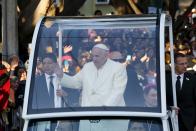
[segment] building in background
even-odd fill
[[[1,30],[0,39],[0,53],[2,53],[2,55],[3,59],[7,59],[10,56],[14,54],[18,55],[18,30],[17,19],[18,21],[17,14],[17,1],[15,0],[0,0],[0,16],[1,22],[0,20],[1,27],[0,25]]]
[[[89,16],[93,16],[95,11],[97,10],[101,10],[103,14],[104,15],[109,14],[116,11],[114,9],[110,4],[109,6],[109,0],[86,0],[86,1],[82,7],[81,7],[79,11],[81,15]]]

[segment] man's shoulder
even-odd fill
[[[45,75],[43,74],[41,75],[35,76],[35,80],[38,81],[43,81],[44,78],[45,80]]]
[[[189,80],[189,79],[195,82],[196,80],[196,79],[195,75],[189,72],[185,72],[184,75],[187,80]]]
[[[85,64],[84,63],[83,69],[91,67],[95,66],[94,65],[92,61],[90,62],[89,62]]]
[[[125,67],[122,63],[114,61],[110,59],[109,58],[107,62],[113,66],[118,67]]]
[[[184,73],[184,75],[189,76],[194,76],[194,74],[188,71]]]

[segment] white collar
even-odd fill
[[[177,76],[181,76],[179,77],[182,78],[184,77],[184,73],[179,75],[175,74],[176,76],[177,79]]]
[[[56,74],[52,73],[54,74],[50,75],[45,73],[45,76],[48,80],[52,75],[55,79],[56,78]]]

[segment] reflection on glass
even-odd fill
[[[136,122],[133,122],[129,124],[129,128],[128,131],[147,131],[147,128],[145,124],[144,123],[135,121]]]
[[[52,21],[52,25],[46,28],[47,24],[43,24],[40,29],[38,40],[37,57],[35,76],[34,83],[32,84],[34,92],[33,99],[33,109],[40,108],[79,107],[97,107],[105,106],[114,107],[118,106],[125,107],[148,107],[146,104],[147,99],[146,89],[149,85],[156,87],[155,91],[157,95],[157,75],[156,54],[156,38],[155,38],[157,31],[156,27],[119,28],[111,29],[105,28],[73,29],[65,29],[67,28],[60,29],[60,24]],[[49,69],[49,65],[50,63],[51,73],[56,77],[53,79],[54,85],[54,100],[50,99],[50,83],[48,78],[47,80],[47,74],[46,70]],[[56,56],[55,62],[45,62],[44,55],[50,52]],[[107,48],[106,50],[102,48],[101,51],[94,50],[93,47],[101,43]],[[61,71],[64,75],[63,77],[59,77],[55,70],[60,67],[62,67]],[[153,107],[157,107],[158,100],[158,96],[153,99],[154,103]],[[46,107],[50,104],[44,105],[40,104],[49,103],[53,101],[55,106],[51,107]],[[58,49],[60,44],[62,44],[62,49]],[[61,36],[62,43],[58,40]],[[57,63],[62,63],[58,67]],[[48,102],[44,101],[47,97]],[[45,75],[44,79],[40,77]],[[57,103],[56,99],[60,100]],[[46,87],[45,90],[41,88]]]
[[[58,121],[41,121],[30,123],[28,130],[29,131],[78,131],[78,125],[79,125],[77,121],[69,121],[62,120]]]
[[[128,127],[128,131],[162,131],[162,130],[158,122],[154,120],[130,120]]]
[[[30,123],[28,127],[28,131],[163,131],[161,122],[157,120],[141,120],[143,119],[138,120],[132,119],[128,120],[122,119],[94,119],[90,120],[56,120],[48,121],[50,120],[44,121],[35,121],[37,120],[30,121]]]
[[[148,107],[157,107],[157,90],[155,86],[153,85],[149,85],[144,88],[144,92],[145,106]]]

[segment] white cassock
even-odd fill
[[[97,70],[97,69],[93,62],[88,62],[90,63],[85,64],[81,71],[74,76],[72,76],[64,75],[63,79],[61,81],[62,87],[65,87],[78,89],[82,89],[81,104],[82,107],[87,106],[87,107],[100,106],[125,106],[124,97],[123,99],[123,94],[125,90],[127,81],[127,76],[126,67],[120,63],[112,61],[113,60],[108,59],[104,65],[103,66],[103,67]]]
[[[120,63],[108,59],[104,65],[99,69],[97,69],[93,62],[88,62],[90,63],[85,64],[81,71],[74,76],[72,76],[64,75],[63,79],[61,81],[62,87],[65,87],[78,89],[82,89],[81,102],[81,106],[83,107],[87,107],[108,106],[125,106],[125,103],[123,95],[126,87],[127,81],[127,76],[126,67]],[[86,121],[81,121],[80,124],[80,131],[87,131],[89,130],[84,127],[90,127],[88,126],[90,123],[92,128],[92,125],[96,125],[96,127],[102,127],[106,129],[114,131],[113,129],[115,129],[115,125],[119,128],[119,124],[108,124],[108,122],[102,119],[99,123],[95,124],[91,124],[88,120]],[[123,121],[123,125],[124,124],[128,126],[128,121]],[[96,131],[101,131],[104,129],[97,128]],[[120,119],[117,123],[119,122],[121,123]],[[116,123],[116,120],[112,122]],[[125,131],[123,128],[121,131]]]

